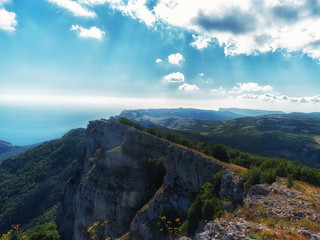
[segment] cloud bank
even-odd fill
[[[150,1],[142,0],[80,0],[81,3],[92,4],[92,5],[108,3],[111,7],[125,15],[138,19],[150,26],[162,24],[181,28],[194,33],[194,40],[191,44],[191,46],[201,49],[208,47],[211,43],[218,44],[224,48],[225,55],[235,55],[239,54],[254,55],[268,52],[281,51],[288,53],[296,52],[307,55],[315,59],[320,60],[320,4],[319,0],[287,0],[283,1],[277,0],[263,0],[259,1],[251,0],[214,0],[158,0],[152,8],[148,5]],[[56,2],[63,2],[71,4],[71,0],[48,0]]]

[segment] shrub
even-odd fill
[[[267,170],[262,173],[262,177],[261,181],[264,183],[272,184],[272,183],[276,181],[276,171],[272,169],[269,169]]]
[[[288,175],[287,178],[286,184],[288,188],[289,188],[293,187],[294,183],[293,184],[293,179],[292,175]]]
[[[260,178],[261,172],[260,168],[256,167],[252,167],[247,173],[246,176],[246,180],[247,178],[246,184],[245,184],[247,188],[251,188],[250,187],[260,183]]]

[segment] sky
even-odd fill
[[[89,120],[108,117],[117,114],[124,109],[186,107],[216,110],[220,107],[231,107],[273,110],[311,112],[320,111],[320,0],[314,0],[111,0],[0,0],[0,138],[18,145],[30,144],[58,137],[71,128],[85,127]]]

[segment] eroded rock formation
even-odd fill
[[[173,209],[178,216],[185,216],[189,205],[204,183],[209,182],[213,175],[226,166],[222,163],[196,152],[119,123],[114,120],[91,121],[88,127],[85,153],[79,161],[77,173],[68,182],[64,188],[63,194],[56,218],[63,239],[83,240],[88,238],[87,229],[96,221],[108,221],[108,227],[104,230],[106,235],[113,237],[119,237],[125,234],[131,239],[159,239],[159,230],[156,223],[168,208]],[[143,157],[156,159],[164,156],[165,175],[158,189],[150,182],[146,170],[141,167],[141,161]],[[243,181],[232,177],[231,171],[225,171],[220,196],[230,198],[236,205],[243,196]]]

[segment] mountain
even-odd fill
[[[116,118],[124,117],[131,120],[139,123],[145,126],[149,126],[154,125],[161,126],[172,129],[182,129],[186,126],[194,124],[194,120],[208,120],[215,121],[238,118],[240,117],[255,116],[275,114],[284,114],[284,112],[278,111],[253,110],[251,109],[225,108],[221,108],[217,111],[211,110],[206,110],[187,108],[177,108],[173,109],[149,109],[127,110],[123,110]]]
[[[147,128],[123,118],[99,120],[90,122],[86,131],[82,129],[72,130],[60,139],[46,142],[23,154],[0,163],[0,210],[3,216],[0,220],[0,230],[3,234],[9,229],[11,224],[22,224],[20,234],[30,240],[59,240],[105,239],[118,237],[129,240],[156,239],[177,239],[183,235],[199,239],[270,239],[317,239],[320,222],[320,190],[312,184],[320,187],[320,170],[299,166],[284,160],[267,158],[245,153],[217,144],[203,143],[194,141],[173,133],[154,128]],[[249,170],[244,167],[255,166]]]
[[[116,238],[130,240],[177,239],[184,234],[193,238],[197,228],[196,239],[278,239],[284,239],[292,236],[296,239],[317,239],[320,214],[320,192],[318,188],[305,183],[290,180],[286,180],[275,176],[281,175],[296,174],[293,178],[304,177],[316,180],[316,184],[320,186],[320,171],[300,167],[279,159],[268,159],[237,152],[217,145],[213,145],[213,154],[219,157],[230,156],[222,161],[185,146],[193,148],[202,146],[201,152],[211,147],[190,141],[171,133],[146,128],[120,117],[119,122],[113,119],[108,120],[91,121],[88,127],[84,157],[79,159],[77,172],[69,180],[64,188],[56,219],[62,239],[75,240]],[[255,164],[255,168],[248,170],[230,163],[240,163],[239,159],[247,156],[243,164]],[[166,136],[176,142],[157,137],[158,135]],[[180,239],[192,239],[185,237]]]
[[[285,114],[285,112],[279,111],[271,111],[261,110],[249,109],[231,108],[219,108],[218,112],[230,112],[243,117],[250,116],[259,116],[266,115],[277,114],[277,115],[281,114]]]
[[[0,219],[0,234],[8,231],[12,224],[21,224],[25,226],[29,224],[29,228],[43,222],[39,221],[51,209],[51,220],[55,214],[55,209],[52,213],[52,210],[59,201],[62,187],[66,180],[71,177],[75,169],[76,160],[81,156],[85,137],[85,129],[77,129],[70,131],[60,139],[49,141],[27,151],[20,155],[6,160],[0,163],[0,212],[2,216]]]
[[[227,111],[222,111],[206,110],[187,108],[178,108],[174,109],[150,109],[128,110],[123,110],[116,118],[124,117],[133,121],[138,122],[144,126],[155,125],[163,126],[172,128],[179,129],[180,126],[184,126],[192,123],[194,119],[201,120],[222,120],[235,118],[240,117],[240,115]]]
[[[10,143],[2,140],[0,140],[0,162],[8,158],[16,156],[23,153],[29,149],[34,147],[38,145],[22,146],[14,146]]]

